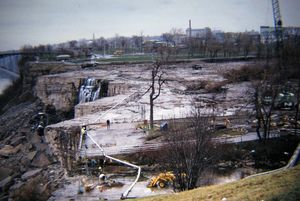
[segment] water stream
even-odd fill
[[[99,82],[94,78],[87,78],[81,86],[80,88],[79,95],[79,103],[82,103],[94,101],[98,99],[100,94],[101,88],[101,83]]]

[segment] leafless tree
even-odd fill
[[[145,94],[149,92],[150,90],[150,96],[149,94],[150,102],[150,128],[153,129],[154,125],[154,120],[153,116],[154,112],[154,101],[160,96],[161,92],[162,86],[165,82],[166,81],[163,77],[164,73],[161,68],[162,64],[161,62],[157,61],[153,64],[153,66],[151,72],[151,83],[148,89],[145,93]]]
[[[195,109],[193,113],[191,118],[186,119],[186,122],[177,122],[175,120],[171,123],[169,131],[166,134],[166,145],[164,148],[164,156],[162,164],[167,170],[172,170],[176,177],[174,187],[175,185],[178,190],[182,191],[190,189],[197,187],[197,183],[200,176],[203,171],[212,161],[217,156],[216,147],[212,141],[212,130],[210,126],[210,123],[212,119],[211,117],[206,117],[202,116],[199,109]]]
[[[259,81],[261,82],[256,82],[254,85],[255,90],[254,95],[254,101],[256,116],[257,124],[256,131],[258,136],[260,140],[264,140],[268,139],[270,135],[271,123],[271,117],[274,111],[275,103],[278,93],[278,85],[269,82],[263,81]],[[263,131],[262,135],[261,133],[261,127]]]

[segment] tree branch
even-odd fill
[[[162,85],[164,84],[166,80],[162,80],[162,77],[164,73],[162,73],[159,75],[158,82],[158,86],[159,86],[158,90],[158,94],[154,97],[153,96],[153,100],[157,99],[159,96],[161,92]]]

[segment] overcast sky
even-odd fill
[[[173,28],[181,28],[184,32],[188,25],[188,20],[192,19],[192,28],[199,28],[210,27],[213,29],[220,29],[224,31],[233,31],[258,30],[261,25],[273,26],[273,20],[271,0],[0,0],[0,51],[14,49],[19,49],[22,45],[29,44],[33,45],[44,44],[50,44],[85,38],[91,39],[94,32],[96,39],[102,36],[107,38],[115,36],[116,34],[125,36],[140,35],[159,35]],[[284,26],[300,26],[300,0],[280,0],[281,12]]]

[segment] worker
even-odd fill
[[[44,141],[44,126],[43,122],[39,122],[38,126],[37,127],[37,132],[40,137],[40,142],[43,143],[44,143],[45,139]]]
[[[106,121],[107,125],[107,129],[110,129],[110,120],[108,120]]]
[[[86,126],[82,126],[81,132],[82,136],[82,144],[84,144],[85,148],[88,149],[88,147],[86,143],[86,134],[87,136]]]
[[[83,135],[86,134],[86,126],[82,126],[82,127],[81,131]]]

